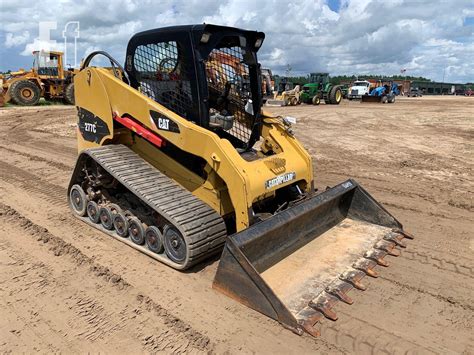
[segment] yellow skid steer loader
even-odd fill
[[[205,24],[157,29],[135,34],[129,42],[124,67],[105,52],[93,52],[86,58],[80,71],[75,77],[75,95],[78,112],[78,141],[79,155],[68,190],[68,201],[74,214],[88,224],[169,266],[179,270],[187,269],[217,253],[222,255],[213,285],[215,289],[272,318],[297,333],[319,334],[316,325],[322,318],[337,319],[333,309],[337,301],[353,303],[347,293],[353,288],[364,289],[361,279],[366,275],[376,277],[375,265],[387,266],[386,255],[399,255],[398,246],[404,247],[403,238],[412,238],[403,229],[401,224],[352,179],[318,194],[314,191],[312,160],[293,133],[289,120],[262,112],[261,81],[257,52],[264,41],[264,33]],[[107,56],[113,69],[90,66],[91,60],[98,55]]]

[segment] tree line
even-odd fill
[[[391,75],[391,76],[375,74],[362,74],[357,76],[353,75],[350,76],[346,75],[330,76],[330,82],[337,85],[346,82],[352,82],[356,80],[363,80],[367,78],[376,79],[402,80],[419,81],[426,81],[430,82],[433,80],[423,77],[419,77],[407,75]],[[288,81],[302,85],[309,83],[310,76],[309,74],[305,76],[293,76],[285,77]],[[285,76],[274,75],[274,80],[277,82]]]

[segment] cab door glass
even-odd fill
[[[38,57],[38,75],[53,76],[58,76],[58,56],[54,54],[48,53],[40,53]]]

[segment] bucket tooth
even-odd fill
[[[349,270],[340,275],[339,278],[340,279],[349,283],[355,287],[355,288],[363,291],[366,290],[366,286],[361,283],[360,280],[366,276],[365,272],[358,270]]]
[[[394,242],[383,240],[379,240],[379,241],[375,243],[374,248],[377,249],[382,250],[388,253],[389,255],[398,257],[399,255],[400,257],[400,252],[397,248],[396,250],[396,245]]]
[[[342,301],[348,304],[353,304],[353,300],[346,294],[355,287],[350,284],[350,283],[340,280],[335,280],[329,285],[325,288],[325,291],[330,294],[337,297],[338,298]]]
[[[403,234],[401,234],[398,232],[392,232],[384,236],[384,240],[390,241],[403,248],[406,248],[406,244],[403,241],[404,237],[405,238]]]
[[[412,240],[414,239],[414,236],[412,234],[405,231],[401,229],[393,229],[392,231],[396,233],[400,233],[401,234],[406,238]]]
[[[373,269],[377,266],[377,262],[373,261],[374,260],[363,258],[361,258],[355,262],[352,266],[354,268],[362,271],[369,276],[376,278],[378,277],[378,273]]]
[[[314,326],[325,318],[325,317],[322,313],[308,306],[300,311],[296,316],[297,321],[299,325],[303,327],[306,332],[313,336],[320,336],[320,330]]]
[[[309,307],[310,307],[320,312],[327,318],[334,321],[338,318],[336,314],[332,309],[338,302],[338,298],[326,292],[323,292],[313,300],[309,302]]]
[[[384,258],[388,253],[382,250],[374,249],[367,251],[364,255],[364,257],[375,261],[378,263],[376,264],[386,267],[390,266],[388,262],[384,260]]]

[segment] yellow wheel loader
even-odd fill
[[[29,71],[20,70],[3,76],[0,88],[0,106],[11,101],[15,104],[23,106],[32,106],[37,105],[42,97],[48,100],[56,100],[60,99],[69,104],[74,104],[74,93],[73,76],[77,70],[71,69],[65,70],[62,52],[56,52],[34,51],[33,54],[34,59],[33,68]]]
[[[348,294],[352,288],[364,289],[361,279],[366,275],[377,277],[376,265],[388,266],[385,255],[398,255],[405,238],[411,238],[398,221],[378,203],[356,182],[350,179],[319,194],[314,191],[312,159],[293,133],[289,119],[274,116],[262,111],[261,80],[257,53],[264,40],[264,33],[204,24],[157,29],[135,34],[128,43],[124,68],[106,52],[94,52],[87,57],[75,79],[75,95],[78,112],[78,159],[68,189],[68,200],[73,213],[80,219],[112,237],[177,270],[187,269],[220,252],[221,257],[213,285],[215,289],[276,320],[296,333],[318,334],[318,322],[324,318],[337,319],[333,307],[339,301],[353,303]],[[91,59],[99,55],[107,57],[113,70],[90,66]]]

